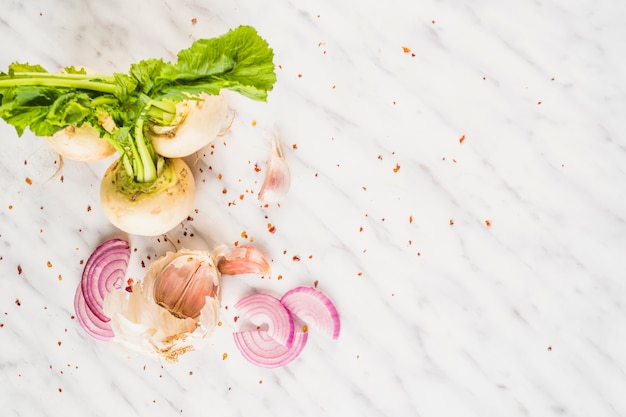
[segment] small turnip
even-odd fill
[[[116,152],[115,148],[104,138],[102,138],[97,130],[86,124],[80,127],[70,126],[58,132],[52,136],[44,137],[44,139],[53,149],[56,152],[65,158],[78,161],[91,162],[101,160],[110,156]]]
[[[148,183],[138,183],[129,175],[121,160],[115,161],[106,171],[101,183],[100,195],[103,212],[110,222],[121,230],[131,234],[147,236],[155,236],[168,232],[187,217],[192,210],[195,197],[195,182],[192,172],[187,164],[181,158],[164,159],[164,163],[156,180]]]
[[[151,139],[154,148],[157,153],[165,157],[174,158],[188,156],[208,145],[222,130],[228,118],[228,104],[223,94],[215,95],[210,95],[203,93],[198,97],[176,103],[176,113],[171,122],[166,125],[155,123],[152,119],[145,135]]]

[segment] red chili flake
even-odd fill
[[[89,212],[93,209],[92,208],[89,204],[87,207],[87,212]]]
[[[320,281],[316,280],[314,282],[314,288],[317,288],[319,282]]]
[[[220,174],[222,173],[218,174],[218,179],[221,180],[222,178],[222,174]]]
[[[332,89],[336,89],[336,85],[334,85],[333,84]]]
[[[240,200],[244,200],[244,194],[240,194],[239,198]]]
[[[234,246],[237,247],[239,243],[238,239],[237,241],[234,242]]]
[[[60,182],[64,183],[62,182],[64,182],[64,177],[62,174],[60,177]]]
[[[254,167],[254,171],[256,172],[260,172],[261,170],[261,168],[259,167],[257,163],[255,163]]]
[[[399,163],[398,165],[397,163],[395,167],[393,170],[394,173],[397,173],[399,171],[400,167]]]
[[[459,140],[459,143],[463,143],[465,139],[465,135],[462,135]]]
[[[487,219],[486,221],[485,219],[485,225],[488,227],[492,226],[491,225],[491,221]]]
[[[222,359],[225,360],[228,358],[228,355],[225,351],[222,356]]]
[[[218,327],[221,327],[223,323],[220,321],[218,321],[217,324]]]
[[[21,303],[19,299],[17,299],[16,298],[15,303],[17,306],[21,306]]]
[[[58,281],[62,281],[62,276],[60,273],[58,276]]]
[[[192,26],[193,25],[197,24],[197,17],[196,19],[195,17],[191,19]]]
[[[60,393],[62,392],[62,388],[59,387],[58,390],[59,394]]]
[[[10,204],[8,207],[9,210],[12,210],[13,208],[12,204],[11,206]]]
[[[274,226],[270,223],[268,223],[267,228],[268,226],[268,231],[273,234],[277,231],[276,230],[275,226]]]
[[[409,53],[411,52],[410,48],[409,48],[405,46],[403,46],[402,49],[404,53]]]
[[[28,176],[27,178],[26,176],[25,181],[28,185],[32,185],[32,181]]]
[[[308,332],[308,327],[305,323],[303,326],[302,324],[302,332],[304,333]]]
[[[302,78],[302,74],[300,72],[298,75],[298,78]]]
[[[241,237],[244,238],[248,238],[248,236],[246,232],[247,231],[242,231],[241,233]]]
[[[49,260],[47,263],[47,267],[50,268],[52,267],[52,264]]]
[[[484,76],[481,78],[484,80],[486,80],[486,77]]]
[[[435,24],[435,20],[432,20],[431,23],[434,24]]]
[[[454,225],[454,220],[452,219],[449,220],[449,225]]]
[[[552,346],[548,346],[547,349],[548,351],[552,351]]]
[[[125,287],[125,291],[129,292],[130,293],[134,292],[133,291],[133,287],[130,285],[129,285]]]
[[[259,380],[259,384],[262,384],[264,382],[261,380]]]
[[[363,227],[362,226],[359,228],[359,232],[362,232],[363,231]]]
[[[411,245],[412,245],[412,240],[408,240],[408,244]]]
[[[542,101],[538,101],[537,104],[537,105],[541,105],[542,103]]]
[[[298,148],[297,144],[293,143],[295,144],[292,144],[292,149],[297,150],[295,149],[299,149]]]
[[[239,318],[239,316],[234,316],[233,318],[234,322],[237,322]]]
[[[292,259],[294,262],[298,262],[302,259],[298,256],[296,255],[292,257]]]
[[[59,341],[57,342],[58,346],[61,346],[63,344],[61,343],[63,342]]]
[[[282,280],[283,276],[282,275],[278,275],[277,278],[277,280]]]
[[[189,371],[189,374],[190,376],[193,375],[193,371]]]
[[[360,277],[364,274],[362,272],[358,272],[357,276],[358,275]]]
[[[412,223],[413,221],[413,217],[411,216],[409,216],[409,223]]]
[[[4,326],[4,324],[2,323],[0,323],[0,328],[3,328]]]
[[[22,265],[18,265],[17,267],[18,275],[21,275],[23,271],[23,270],[21,266]]]
[[[257,121],[253,119],[251,122],[251,126],[254,127],[257,125]]]
[[[225,187],[222,191],[223,194],[226,194],[227,193],[227,189]]]

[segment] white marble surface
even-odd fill
[[[312,336],[302,356],[284,368],[265,370],[243,361],[229,335],[237,326],[228,310],[221,311],[224,324],[204,347],[169,365],[145,357],[124,358],[108,344],[90,339],[72,317],[74,291],[89,252],[117,231],[105,221],[98,204],[99,179],[110,161],[88,165],[67,161],[57,177],[58,159],[40,140],[28,135],[18,139],[12,128],[0,122],[0,416],[350,416],[626,416],[626,275],[626,145],[624,119],[626,108],[624,50],[626,6],[615,1],[409,1],[187,1],[3,0],[0,16],[0,69],[15,61],[38,63],[51,70],[78,63],[106,72],[127,70],[129,64],[148,57],[172,58],[196,38],[215,36],[243,23],[253,25],[275,50],[278,80],[267,105],[232,96],[238,114],[230,132],[195,164],[199,187],[194,217],[169,235],[187,247],[253,241],[272,258],[273,279],[229,278],[224,280],[224,305],[255,288],[276,294],[314,282],[337,302],[343,328],[338,342]],[[276,126],[282,134],[293,186],[280,206],[261,207],[256,199],[264,172],[255,172],[254,164],[264,165],[269,145],[261,132]],[[170,248],[162,239],[131,237],[134,269]]]

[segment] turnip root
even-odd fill
[[[168,232],[187,217],[192,209],[195,198],[195,184],[193,175],[188,165],[181,159],[165,159],[164,165],[155,181],[151,183],[136,183],[128,174],[120,160],[115,161],[106,171],[101,183],[100,195],[102,208],[105,215],[113,225],[130,234],[149,236],[155,236]]]
[[[151,120],[146,135],[151,139],[155,151],[162,156],[173,158],[188,156],[208,145],[220,132],[225,125],[228,117],[228,104],[223,94],[213,95],[202,93],[199,97],[176,103],[176,114],[171,122],[167,125],[158,124]]]
[[[101,160],[110,156],[116,152],[115,148],[105,139],[101,137],[98,131],[89,125],[84,125],[80,127],[70,126],[58,132],[52,136],[44,137],[45,141],[53,148],[53,150],[65,158],[78,161],[91,162]]]
[[[79,127],[73,125],[69,126],[51,136],[45,136],[44,139],[55,151],[63,157],[68,159],[85,162],[91,162],[105,159],[113,154],[117,151],[106,139],[102,138],[99,132],[94,127],[84,124]],[[110,133],[116,125],[110,116],[101,117],[103,127]],[[73,68],[79,71],[84,70],[86,74],[98,74],[98,72],[90,68],[82,66],[74,66]],[[67,70],[63,69],[59,74],[66,74]]]

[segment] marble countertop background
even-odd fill
[[[189,247],[252,242],[272,258],[273,278],[224,278],[224,305],[257,288],[278,295],[297,285],[317,285],[337,303],[343,331],[337,342],[313,336],[302,355],[286,367],[267,370],[248,363],[237,353],[230,333],[238,327],[230,312],[222,310],[224,324],[204,346],[172,365],[144,357],[124,358],[110,344],[92,340],[73,318],[73,298],[85,258],[105,239],[118,234],[99,210],[99,180],[110,161],[88,164],[66,161],[59,173],[59,158],[39,139],[27,134],[18,139],[12,127],[0,122],[0,416],[363,416],[508,416],[626,416],[626,215],[625,62],[626,6],[618,2],[545,0],[509,2],[470,1],[277,1],[69,0],[46,1],[3,0],[0,16],[0,69],[17,60],[40,64],[51,70],[78,63],[104,72],[125,71],[131,63],[154,56],[170,60],[197,38],[217,36],[241,24],[253,25],[275,50],[278,80],[267,104],[232,95],[231,104],[237,111],[231,130],[193,164],[199,186],[195,212],[167,237]],[[262,131],[279,130],[292,175],[292,188],[281,204],[263,208],[255,198],[265,175],[253,168],[264,164],[270,146]],[[141,279],[141,265],[172,248],[163,238],[130,237],[134,275]]]

